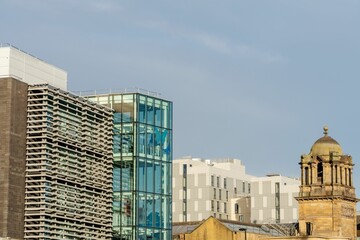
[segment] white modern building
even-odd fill
[[[293,198],[298,195],[300,182],[298,179],[286,177],[276,174],[268,175],[264,177],[257,177],[247,174],[245,170],[245,166],[241,160],[237,159],[221,159],[213,160],[188,157],[173,160],[173,222],[201,221],[211,216],[221,219],[232,220],[250,223],[292,223],[297,221],[297,201]]]
[[[210,216],[214,216],[220,219],[236,220],[246,222],[250,222],[250,180],[252,176],[246,174],[244,165],[240,159],[225,159],[211,160],[189,157],[173,160],[173,222],[200,221]]]
[[[251,180],[251,221],[254,223],[264,224],[271,223],[293,223],[298,221],[298,204],[295,198],[299,193],[300,180],[296,178],[291,178],[277,174],[270,174],[264,177],[253,177]]]
[[[30,85],[35,84],[48,84],[55,87],[65,91],[67,90],[67,72],[59,68],[29,54],[11,45],[7,44],[0,44],[0,78],[4,78],[9,77],[17,79]]]

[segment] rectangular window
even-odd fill
[[[223,186],[224,184],[224,189],[228,188],[227,187],[227,180],[228,179],[224,178],[224,182]]]
[[[219,189],[219,199],[220,201],[222,197],[221,190],[222,189]]]
[[[224,211],[222,212],[227,213],[227,203],[224,203]]]
[[[214,188],[213,191],[213,198],[216,199],[216,188]]]
[[[250,195],[251,191],[251,185],[252,184],[248,183],[248,192]]]
[[[221,202],[217,201],[217,212],[220,212],[220,203]]]
[[[226,191],[226,201],[228,201],[229,200],[228,191]]]
[[[234,194],[237,195],[237,189],[238,188],[234,187]]]
[[[183,174],[184,176],[187,175],[187,165],[185,164],[183,164]]]
[[[217,177],[217,187],[220,187],[220,177]]]
[[[243,191],[241,192],[245,193],[245,182],[243,182]]]
[[[211,175],[211,186],[214,187],[214,175]]]
[[[211,200],[211,211],[214,211],[214,200]]]
[[[239,221],[242,222],[244,222],[244,215],[240,215],[239,217]]]
[[[236,202],[235,204],[235,214],[238,214],[239,212],[239,206]]]

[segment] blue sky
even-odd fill
[[[261,176],[271,172],[289,176],[299,176],[300,171],[298,163],[301,154],[308,153],[314,141],[322,136],[322,128],[326,123],[329,127],[329,134],[341,144],[345,153],[352,155],[355,163],[355,184],[360,188],[360,168],[359,127],[360,117],[359,100],[360,6],[360,2],[355,0],[284,0],[214,1],[210,0],[186,1],[58,0],[1,0],[0,42],[11,44],[67,71],[70,91],[132,88],[137,87],[161,93],[163,97],[174,101],[174,158],[189,155],[196,157],[212,158],[231,157],[243,160],[249,174]]]

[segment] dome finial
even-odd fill
[[[324,132],[323,132],[326,137],[328,134],[328,126],[325,125],[323,128]]]

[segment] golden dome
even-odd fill
[[[324,136],[318,139],[313,145],[310,151],[311,154],[314,155],[330,155],[331,152],[336,152],[336,154],[341,155],[343,154],[342,149],[339,143],[328,135],[328,129],[325,125],[324,130]]]

